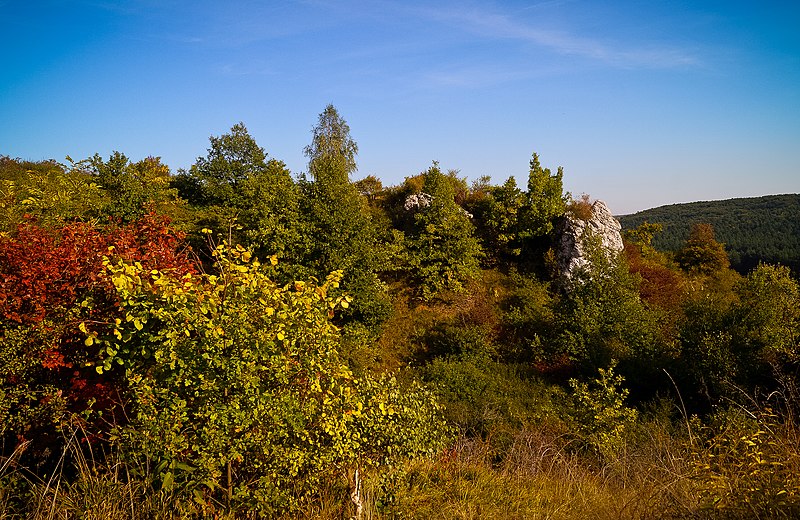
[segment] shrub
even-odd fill
[[[726,518],[796,518],[800,513],[800,439],[795,425],[783,421],[769,408],[765,407],[754,412],[733,408],[720,413],[706,430],[709,439],[695,454],[695,470],[694,477],[700,488],[699,496],[702,508],[713,511],[716,515]]]
[[[114,432],[128,460],[152,468],[155,487],[179,492],[211,507],[267,516],[296,509],[324,483],[348,475],[357,489],[361,472],[390,465],[404,458],[433,453],[441,442],[444,431],[433,395],[416,384],[400,385],[392,376],[356,378],[341,358],[339,332],[330,320],[338,307],[349,307],[349,296],[331,296],[340,283],[341,272],[331,273],[323,283],[298,281],[283,287],[276,285],[247,250],[220,246],[215,252],[218,274],[176,277],[119,260],[106,260],[106,269],[119,295],[121,316],[104,335],[96,332],[106,355],[97,370],[103,373],[121,364],[133,392],[129,393],[132,422]]]

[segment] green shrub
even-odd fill
[[[89,330],[89,334],[104,347],[105,358],[96,371],[104,373],[122,364],[130,388],[131,424],[115,429],[115,439],[128,463],[147,468],[154,487],[220,510],[266,515],[296,510],[324,483],[375,468],[385,467],[404,459],[433,453],[440,445],[444,431],[434,396],[417,384],[400,385],[392,376],[355,378],[340,354],[340,334],[331,321],[335,308],[349,306],[348,296],[331,297],[342,276],[334,272],[323,283],[299,282],[283,287],[277,286],[243,248],[218,247],[216,253],[218,274],[177,278],[156,270],[148,271],[121,261],[106,261],[106,268],[120,297],[121,316],[105,333]]]
[[[625,440],[625,435],[635,422],[637,417],[637,411],[626,406],[624,402],[629,392],[623,385],[624,380],[622,376],[614,374],[616,363],[612,362],[608,369],[598,369],[599,377],[590,383],[580,382],[575,379],[569,381],[573,391],[575,428],[585,442],[604,456],[611,457],[623,447]]]
[[[705,432],[709,440],[695,452],[695,470],[694,477],[700,489],[699,497],[702,508],[724,518],[797,518],[800,513],[800,437],[794,424],[783,421],[769,408],[764,408],[752,413],[744,409],[732,408],[718,414]]]

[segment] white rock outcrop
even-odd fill
[[[554,248],[558,273],[561,279],[569,283],[578,270],[590,269],[591,265],[586,249],[587,238],[593,237],[605,252],[608,258],[614,258],[623,248],[620,223],[615,219],[607,206],[603,201],[597,200],[591,206],[591,218],[587,220],[582,220],[568,214],[561,217],[556,225],[554,243]]]

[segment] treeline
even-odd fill
[[[706,517],[792,516],[800,511],[797,372],[800,335],[800,287],[787,268],[762,264],[744,277],[730,268],[729,258],[710,225],[697,223],[672,255],[657,250],[658,225],[644,224],[627,231],[624,252],[606,252],[591,232],[579,238],[589,261],[567,280],[559,277],[554,246],[559,223],[593,218],[589,197],[574,201],[562,188],[563,171],[544,168],[534,153],[525,187],[510,178],[498,186],[483,178],[471,183],[436,164],[388,188],[372,175],[355,181],[357,146],[337,109],[328,105],[312,131],[307,171],[296,175],[258,145],[241,122],[217,137],[188,170],[173,172],[156,157],[134,162],[121,153],[64,163],[0,160],[0,515],[46,518],[92,514],[107,518],[238,517],[306,517],[467,518]]]
[[[653,245],[661,251],[675,251],[681,247],[688,237],[691,226],[697,223],[708,223],[714,227],[717,238],[725,245],[732,267],[741,273],[746,274],[761,262],[786,265],[796,274],[800,273],[800,194],[789,194],[670,205],[618,217],[624,229],[632,229],[645,222],[660,223],[664,230],[654,238]]]

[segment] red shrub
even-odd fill
[[[136,222],[123,226],[112,224],[101,227],[86,223],[71,223],[58,228],[45,228],[32,221],[20,225],[14,233],[0,238],[0,359],[15,360],[0,367],[0,390],[5,390],[11,401],[12,422],[18,430],[36,429],[36,424],[23,424],[26,420],[46,422],[36,410],[52,405],[51,401],[63,400],[68,411],[81,411],[89,407],[111,412],[118,389],[118,377],[113,373],[97,374],[92,363],[98,356],[95,344],[87,344],[86,335],[79,328],[83,322],[100,328],[107,323],[113,323],[118,311],[113,284],[101,274],[103,255],[119,256],[130,262],[138,261],[148,269],[174,270],[180,275],[197,271],[181,234],[170,228],[166,218],[150,214]],[[17,437],[25,432],[16,431]]]

